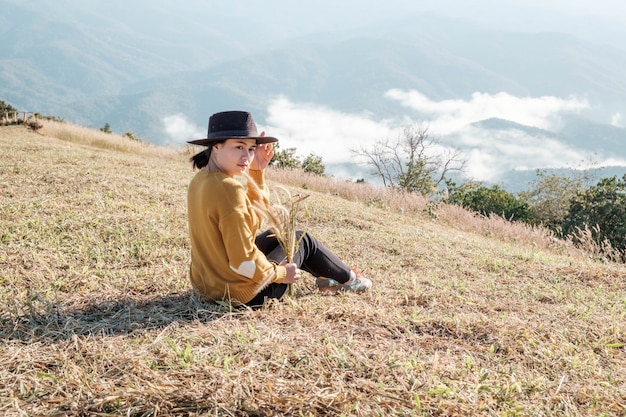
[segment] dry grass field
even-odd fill
[[[626,415],[626,266],[601,261],[542,231],[496,218],[484,219],[460,209],[358,184],[276,171],[270,172],[273,183],[310,194],[300,223],[349,262],[356,262],[375,285],[369,294],[318,295],[311,279],[297,285],[294,296],[257,311],[237,310],[203,301],[190,290],[187,274],[189,258],[186,217],[186,188],[194,173],[187,161],[190,152],[153,147],[136,141],[60,123],[47,122],[36,134],[23,127],[0,127],[0,416],[622,416]]]

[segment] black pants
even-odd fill
[[[315,277],[321,277],[331,278],[341,283],[347,282],[350,278],[350,268],[344,263],[329,249],[314,237],[308,233],[296,231],[296,240],[299,241],[297,250],[294,256],[293,262],[301,269],[309,273]],[[279,265],[285,258],[284,252],[277,239],[271,236],[272,231],[266,231],[256,237],[255,243],[258,249],[265,254],[267,259]],[[288,288],[288,284],[272,283],[265,288],[250,301],[246,304],[250,306],[259,306],[263,304],[266,298],[281,298]]]

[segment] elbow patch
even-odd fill
[[[230,266],[231,270],[232,270],[238,274],[250,279],[253,278],[254,274],[256,270],[256,266],[255,262],[251,261],[243,261],[238,268],[236,268],[231,265]]]

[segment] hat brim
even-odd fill
[[[222,137],[206,138],[189,141],[187,143],[195,145],[205,146],[209,146],[215,142],[230,139],[255,139],[257,144],[262,144],[269,143],[278,142],[278,138],[268,136],[244,137],[237,137],[229,136],[227,137]]]

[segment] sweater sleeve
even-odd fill
[[[255,245],[256,230],[254,226],[256,222],[256,214],[249,209],[247,199],[242,187],[239,185],[235,193],[228,193],[234,198],[227,204],[231,212],[222,217],[219,225],[227,255],[230,269],[239,276],[252,280],[260,286],[264,286],[272,282],[283,282],[286,276],[286,269],[269,261],[265,255]]]
[[[264,205],[264,206],[269,204],[269,189],[266,184],[264,171],[260,170],[250,170],[248,174],[250,178],[254,181],[254,184],[248,184],[248,198],[254,203],[258,201]]]

